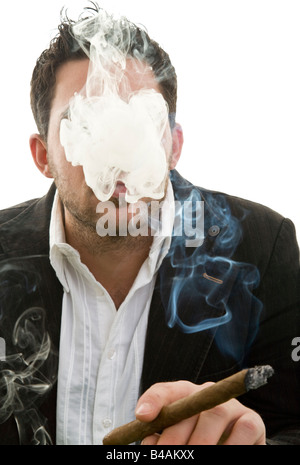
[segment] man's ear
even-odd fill
[[[173,144],[172,149],[172,153],[170,161],[170,167],[169,165],[170,170],[174,169],[176,166],[180,158],[184,141],[182,127],[177,123],[176,123],[174,128],[172,131],[172,138]]]
[[[49,178],[53,178],[49,165],[47,155],[47,145],[42,136],[38,134],[33,134],[30,138],[30,148],[34,162],[38,169],[45,177]]]

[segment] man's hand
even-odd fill
[[[203,412],[166,429],[159,436],[158,434],[150,436],[144,439],[142,444],[147,445],[214,445],[218,444],[231,445],[264,445],[266,440],[265,433],[265,426],[260,416],[255,412],[247,408],[235,399],[231,400],[212,409]],[[163,407],[181,398],[203,389],[214,383],[206,383],[199,386],[186,381],[180,381],[176,382],[160,383],[154,385],[145,392],[141,397],[138,402],[136,410],[136,418],[142,421],[146,422],[154,420]]]

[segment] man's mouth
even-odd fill
[[[117,198],[122,194],[125,194],[127,189],[126,188],[125,184],[122,182],[117,181],[116,187],[114,192],[112,196],[112,197]]]

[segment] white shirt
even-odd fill
[[[154,236],[153,243],[148,257],[142,266],[135,281],[126,298],[117,311],[111,297],[105,289],[94,277],[80,259],[79,253],[66,243],[60,202],[57,194],[53,206],[50,227],[50,261],[64,289],[62,308],[62,314],[59,359],[57,409],[57,444],[67,445],[102,444],[102,439],[110,430],[135,419],[134,411],[140,394],[140,382],[144,352],[144,347],[148,316],[157,271],[170,246],[174,217],[174,197],[170,181],[162,210],[162,223],[164,236]]]

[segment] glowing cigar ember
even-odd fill
[[[271,366],[267,365],[243,370],[208,387],[203,390],[181,399],[163,408],[156,419],[148,423],[135,420],[110,432],[103,440],[103,445],[127,445],[143,439],[148,436],[160,431],[194,415],[219,405],[259,387],[266,384],[269,377],[273,375],[274,371]]]

